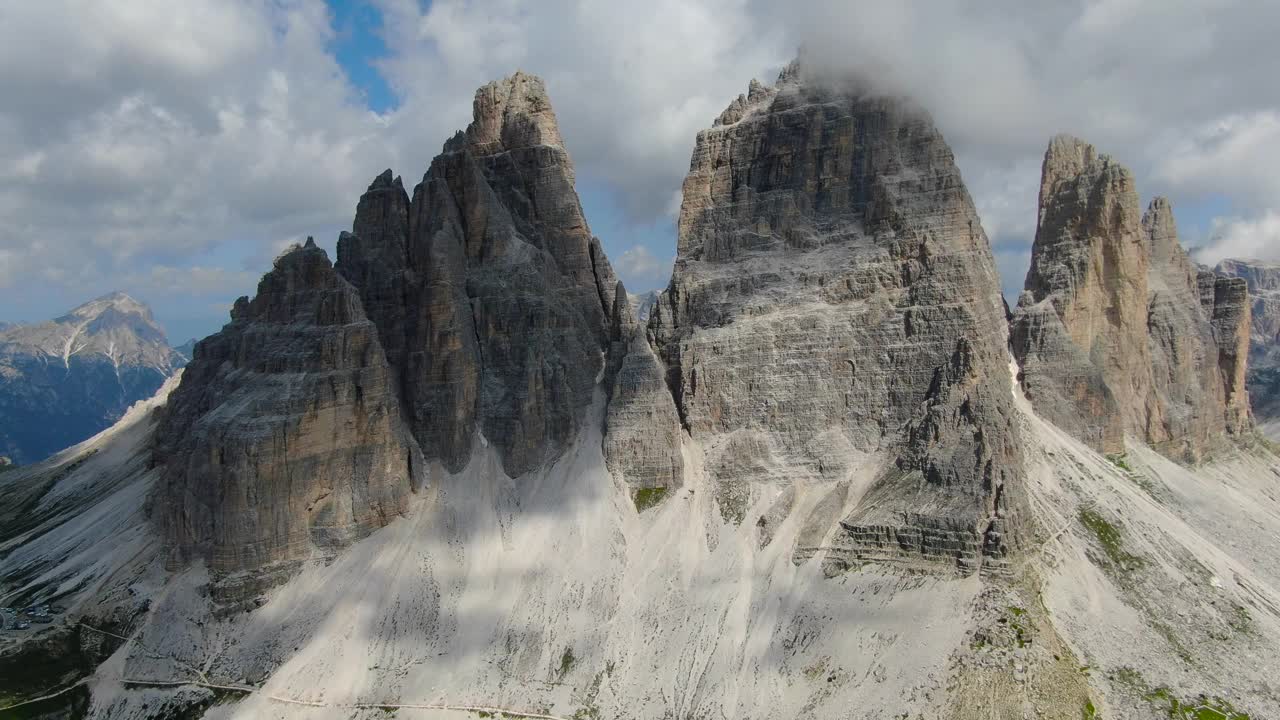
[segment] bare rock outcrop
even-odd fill
[[[574,173],[541,79],[519,73],[477,91],[472,125],[447,142],[410,198],[390,170],[377,178],[361,200],[352,231],[339,239],[337,270],[359,290],[397,375],[412,430],[427,457],[440,459],[450,471],[466,465],[477,431],[501,450],[506,472],[516,477],[555,458],[578,429],[608,348],[615,278],[586,223],[574,187]]]
[[[1258,418],[1273,421],[1280,418],[1280,263],[1264,260],[1223,260],[1215,267],[1216,273],[1227,277],[1243,279],[1253,302],[1251,317],[1252,325],[1249,335],[1249,355],[1248,378],[1249,399]]]
[[[673,398],[666,385],[664,368],[651,347],[643,325],[638,322],[629,296],[620,282],[616,286],[612,323],[612,340],[609,364],[609,399],[605,420],[604,451],[608,468],[634,489],[646,488],[670,490],[683,485],[684,463],[681,448],[683,432]]]
[[[218,579],[241,574],[244,580],[224,582],[224,601],[236,601],[285,574],[316,552],[331,553],[403,514],[426,463],[402,421],[393,372],[355,289],[334,272],[325,252],[308,239],[306,246],[288,249],[261,280],[255,298],[239,298],[224,329],[200,342],[179,386],[171,395],[157,431],[156,458],[162,473],[153,501],[153,515],[168,542],[171,565],[202,559]]]
[[[1121,453],[1128,434],[1174,457],[1196,462],[1222,434],[1239,432],[1248,425],[1248,408],[1237,389],[1242,368],[1234,365],[1239,303],[1224,286],[1223,308],[1205,300],[1204,280],[1179,243],[1170,204],[1163,198],[1154,199],[1145,214],[1140,214],[1135,179],[1127,169],[1078,138],[1060,136],[1051,140],[1043,165],[1037,232],[1025,288],[1011,321],[1011,347],[1021,367],[1021,382],[1037,411],[1103,453]],[[1210,278],[1209,297],[1215,295]]]
[[[1259,418],[1272,421],[1280,417],[1280,263],[1264,261],[1227,259],[1216,265],[1213,296],[1215,313],[1223,315],[1222,324],[1237,328],[1243,311],[1228,301],[1218,310],[1218,298],[1240,297],[1239,283],[1244,281],[1251,304],[1249,315],[1247,387],[1253,410]],[[1238,380],[1239,336],[1233,333],[1229,338],[1222,365],[1232,378]],[[1202,299],[1209,302],[1208,283],[1206,278]],[[1237,282],[1233,288],[1218,287],[1218,283]]]
[[[884,556],[940,559],[967,571],[1002,557],[1018,536],[1007,526],[1020,504],[1023,463],[1013,415],[1005,340],[1006,324],[990,247],[950,151],[926,113],[903,100],[868,94],[846,78],[819,77],[798,63],[786,68],[773,88],[756,83],[698,137],[684,189],[673,279],[653,310],[650,325],[682,423],[703,448],[722,513],[738,519],[764,486],[825,484],[833,489],[830,513],[840,513],[854,469],[874,453],[893,458],[872,487],[842,522],[846,560]]]
[[[1144,427],[1151,412],[1150,352],[1147,343],[1148,259],[1134,180],[1131,172],[1078,139],[1060,135],[1051,142],[1043,162],[1038,225],[1031,265],[1012,325],[1012,347],[1022,367],[1022,385],[1041,413],[1104,452],[1122,453],[1126,428]]]

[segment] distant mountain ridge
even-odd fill
[[[186,363],[186,358],[170,347],[163,330],[156,322],[149,307],[122,292],[113,292],[85,303],[52,320],[39,323],[0,326],[0,453],[21,464],[39,461],[112,425],[132,403],[152,396],[166,378]]]
[[[655,305],[658,302],[660,291],[656,290],[652,290],[640,294],[628,293],[628,298],[635,313],[637,320],[642,323],[647,323]]]

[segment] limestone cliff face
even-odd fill
[[[1151,411],[1150,353],[1147,342],[1148,258],[1134,180],[1129,171],[1076,138],[1061,136],[1051,142],[1043,163],[1038,223],[1032,262],[1013,322],[1013,348],[1023,368],[1022,385],[1041,413],[1061,426],[1068,427],[1092,445],[1107,452],[1122,452],[1125,428],[1145,427]]]
[[[1247,387],[1253,410],[1260,420],[1273,421],[1280,417],[1280,263],[1256,260],[1227,259],[1218,264],[1215,269],[1216,274],[1242,280],[1246,283],[1249,296],[1252,301],[1249,347]],[[1209,297],[1207,280],[1204,298]],[[1215,285],[1215,298],[1218,293]]]
[[[1248,424],[1248,407],[1241,405],[1234,351],[1239,299],[1223,298],[1224,306],[1215,312],[1213,302],[1204,303],[1203,280],[1179,243],[1170,204],[1159,197],[1140,215],[1134,178],[1128,170],[1079,139],[1061,135],[1050,142],[1043,165],[1038,228],[1026,284],[1011,323],[1011,347],[1019,363],[1024,390],[1042,414],[1104,453],[1122,453],[1125,435],[1131,435],[1174,457],[1196,461],[1223,432],[1238,432]]]
[[[949,148],[924,112],[899,99],[866,95],[844,79],[816,77],[794,63],[772,88],[754,82],[697,140],[684,190],[673,279],[654,309],[650,324],[683,424],[703,448],[723,512],[738,519],[763,485],[827,483],[832,490],[830,513],[840,513],[858,460],[878,451],[896,459],[841,524],[849,558],[887,555],[938,558],[969,570],[1004,554],[1011,539],[1004,526],[1019,505],[1022,461],[1013,414],[999,283],[988,243]]]
[[[285,252],[263,278],[253,299],[239,298],[232,311],[231,323],[199,343],[178,388],[172,393],[157,432],[156,456],[162,475],[153,503],[153,514],[169,544],[171,564],[202,559],[217,576],[250,570],[262,575],[288,571],[317,551],[329,553],[384,525],[407,509],[409,497],[426,463],[403,423],[393,375],[373,324],[367,319],[356,290],[334,272],[325,252],[309,242]]]
[[[666,385],[665,369],[654,352],[623,285],[618,282],[614,295],[608,375],[609,402],[605,419],[604,453],[608,467],[632,488],[654,488],[673,489],[682,485],[684,480],[684,463],[681,448],[683,432],[673,398]]]
[[[555,458],[579,427],[607,351],[615,280],[584,219],[574,187],[574,174],[541,80],[519,73],[477,91],[472,125],[448,142],[410,198],[390,171],[377,178],[361,200],[352,231],[339,239],[337,271],[358,288],[394,368],[413,432],[427,457],[440,459],[449,470],[466,465],[477,430],[500,449],[506,471],[516,477]]]
[[[1171,206],[1165,198],[1156,197],[1142,219],[1149,258],[1148,344],[1150,349],[1153,408],[1142,430],[1147,441],[1169,455],[1194,460],[1200,458],[1207,447],[1226,430],[1239,431],[1239,420],[1228,406],[1228,377],[1220,372],[1218,336],[1221,332],[1202,310],[1197,269],[1179,243]]]

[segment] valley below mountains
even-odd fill
[[[0,717],[213,718],[867,719],[1280,717],[1280,453],[1275,437],[1280,272],[1260,262],[1198,267],[1182,248],[1167,199],[1139,208],[1138,179],[1117,161],[1069,135],[1050,140],[1043,168],[1032,268],[1015,308],[1005,306],[989,241],[950,148],[924,108],[795,61],[770,86],[755,81],[697,136],[682,196],[673,279],[656,297],[629,295],[582,214],[573,167],[542,80],[521,72],[478,89],[471,124],[451,138],[412,189],[390,169],[372,180],[332,258],[312,240],[283,252],[219,333],[197,342],[186,367],[106,430],[48,459],[0,476],[0,713]]]

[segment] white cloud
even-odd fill
[[[664,286],[671,273],[673,258],[662,259],[654,255],[650,249],[642,244],[628,248],[611,262],[629,292],[642,292]]]
[[[423,171],[446,137],[469,120],[474,88],[519,69],[541,75],[546,82],[569,150],[580,171],[612,185],[632,218],[645,223],[667,211],[672,191],[680,188],[697,131],[708,126],[753,76],[774,75],[795,50],[778,31],[756,22],[749,0],[663,0],[605,3],[582,0],[497,0],[490,2],[435,0],[424,12],[416,0],[382,0],[393,58],[383,65],[393,84],[405,98],[391,125],[411,141],[408,172]]]
[[[669,220],[696,135],[756,76],[767,81],[802,43],[819,62],[857,71],[887,91],[911,95],[932,112],[951,144],[997,250],[1007,287],[1018,284],[1034,229],[1040,156],[1050,136],[1063,130],[1081,135],[1135,170],[1142,194],[1167,193],[1179,208],[1224,193],[1237,219],[1220,221],[1213,246],[1249,248],[1247,238],[1264,238],[1280,207],[1280,55],[1271,36],[1280,22],[1280,3],[1239,0],[1071,0],[1055,3],[961,0],[768,2],[764,0],[660,0],[607,3],[573,0],[374,0],[383,13],[388,54],[378,65],[400,98],[398,109],[380,116],[367,110],[327,47],[335,36],[322,0],[187,0],[178,4],[154,0],[46,0],[7,4],[0,12],[0,96],[14,100],[0,105],[0,305],[34,280],[64,289],[67,306],[129,278],[147,279],[153,266],[180,274],[225,267],[232,285],[239,271],[263,272],[279,239],[314,233],[321,242],[350,222],[356,199],[375,173],[392,166],[413,184],[449,135],[468,122],[474,88],[518,68],[544,76],[580,177],[608,188],[635,228],[653,228]],[[662,285],[673,243],[645,241],[614,260],[628,284]]]
[[[1249,207],[1268,207],[1270,203],[1280,201],[1280,173],[1276,172],[1276,163],[1280,163],[1280,107],[1246,114],[1230,114],[1207,121],[1204,125],[1189,132],[1172,137],[1164,143],[1170,148],[1155,163],[1153,174],[1156,179],[1172,187],[1200,193],[1223,192]]]
[[[4,273],[10,284],[34,275],[69,284],[113,284],[148,265],[185,264],[233,239],[258,239],[349,223],[357,195],[374,171],[394,157],[389,139],[379,135],[380,120],[360,106],[325,44],[331,33],[323,3],[289,1],[269,4],[199,0],[179,3],[51,1],[7,6],[0,24],[0,95],[22,100],[0,106],[0,245],[12,251],[15,272]]]
[[[1260,217],[1253,219],[1219,219],[1214,223],[1208,245],[1195,251],[1195,260],[1211,266],[1226,258],[1280,260],[1280,212],[1268,211]]]

